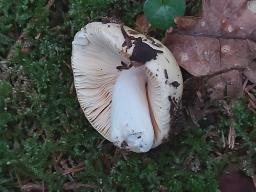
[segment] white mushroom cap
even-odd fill
[[[172,54],[162,43],[157,40],[139,33],[125,26],[119,24],[109,23],[94,22],[88,24],[77,33],[72,44],[72,64],[74,75],[74,80],[79,102],[87,118],[94,128],[104,137],[118,146],[136,152],[145,152],[159,145],[163,140],[167,139],[171,124],[173,111],[181,98],[183,87],[183,82],[180,70]]]

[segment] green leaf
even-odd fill
[[[157,28],[165,30],[169,28],[170,26],[174,26],[174,17],[184,15],[185,11],[185,0],[147,0],[144,5],[143,10],[145,15],[152,25],[153,26]]]

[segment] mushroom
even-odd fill
[[[74,76],[74,82],[79,102],[84,113],[91,125],[104,137],[115,145],[121,148],[136,152],[147,152],[152,148],[156,147],[169,137],[168,135],[175,110],[181,98],[183,87],[183,82],[181,72],[171,52],[159,41],[155,39],[139,33],[126,26],[114,23],[93,22],[88,24],[76,34],[72,43],[72,65]]]

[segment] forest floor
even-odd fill
[[[142,12],[143,1],[129,0],[75,0],[71,1],[65,0],[25,0],[21,1],[9,0],[0,0],[0,192],[20,191],[28,192],[37,191],[134,191],[211,192],[216,192],[223,183],[235,182],[250,188],[254,179],[256,184],[256,120],[255,109],[247,104],[256,97],[255,84],[244,81],[244,91],[241,97],[237,99],[226,97],[215,101],[211,100],[206,104],[215,112],[202,114],[199,119],[195,119],[191,109],[192,104],[184,97],[182,107],[176,123],[177,131],[173,131],[169,141],[145,154],[138,154],[120,150],[104,139],[91,127],[80,108],[74,87],[71,65],[71,42],[76,32],[87,23],[102,17],[114,17],[120,19],[125,25],[136,27],[136,16]],[[187,14],[195,14],[201,10],[195,0],[190,0],[187,4]],[[162,41],[164,31],[155,32],[155,37]],[[191,79],[192,84],[193,76],[184,71],[184,80]]]

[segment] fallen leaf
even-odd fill
[[[181,17],[177,17],[175,20],[177,27],[173,32],[169,33],[167,32],[163,42],[173,53],[180,66],[194,76],[199,77],[212,76],[207,81],[209,92],[212,92],[211,97],[213,99],[222,99],[227,96],[232,98],[241,96],[243,92],[242,71],[246,69],[244,74],[254,81],[256,75],[254,70],[249,70],[249,66],[255,66],[256,52],[256,0],[203,0],[203,8],[201,17],[193,17],[189,16]],[[214,76],[210,75],[218,74]]]
[[[195,18],[193,19],[197,21],[193,26],[193,27],[188,30],[186,28],[182,31],[192,35],[208,36],[225,38],[240,39],[245,39],[256,40],[256,27],[255,23],[256,19],[256,0],[224,0],[226,1],[220,0],[203,0],[203,6],[202,15],[201,19]],[[191,17],[182,17],[185,19],[191,19]],[[180,23],[175,23],[179,26],[180,26]]]
[[[221,192],[255,192],[256,188],[254,186],[253,182],[251,178],[246,176],[239,173],[231,173],[233,174],[222,175],[219,179],[219,187]]]

